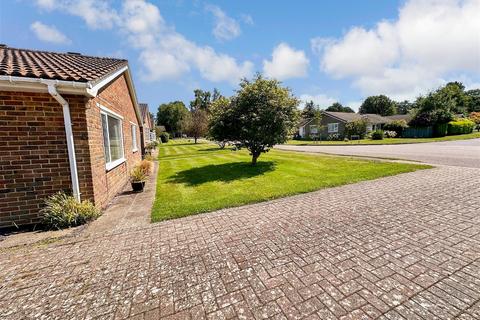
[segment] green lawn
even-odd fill
[[[346,142],[342,141],[317,141],[295,140],[289,140],[286,144],[299,145],[367,145],[390,144],[406,144],[419,143],[434,142],[445,141],[464,140],[469,139],[480,138],[480,132],[475,132],[470,134],[456,135],[442,137],[428,138],[386,138],[382,140],[369,140],[371,139],[354,140]]]
[[[423,169],[430,166],[362,160],[352,158],[314,155],[277,150],[273,150],[266,154],[262,154],[256,167],[250,166],[250,157],[246,151],[219,150],[215,144],[203,143],[195,145],[186,141],[175,141],[159,146],[159,168],[157,182],[156,197],[152,212],[152,222],[186,216],[218,209],[242,205],[335,186]]]

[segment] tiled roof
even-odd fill
[[[323,113],[332,116],[345,122],[352,122],[357,120],[366,119],[369,123],[376,124],[385,123],[390,122],[390,120],[377,114],[360,114],[356,113],[338,112],[323,111]]]
[[[0,75],[60,80],[82,82],[97,82],[114,72],[128,64],[127,60],[121,59],[107,58],[87,56],[76,53],[61,53],[23,49],[12,48],[4,46],[0,48]]]

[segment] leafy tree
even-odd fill
[[[415,115],[408,125],[415,127],[433,126],[436,125],[445,124],[452,120],[454,116],[452,111],[454,108],[454,100],[449,100],[445,101],[438,96],[435,91],[434,93],[430,93],[424,97],[419,97],[416,101],[416,105],[417,111]]]
[[[233,121],[235,121],[234,116],[230,114],[233,110],[230,106],[231,101],[223,96],[212,102],[211,107],[211,114],[208,125],[208,137],[214,140],[216,140],[221,149],[223,149],[227,143],[234,140],[235,132],[234,133],[235,127]]]
[[[354,113],[355,111],[351,108],[347,106],[344,106],[338,102],[335,102],[324,111],[337,112],[341,112]]]
[[[448,82],[445,86],[438,89],[435,93],[435,98],[441,103],[448,104],[452,113],[459,114],[463,114],[467,112],[470,105],[470,96],[465,93],[465,88],[463,84],[459,82]]]
[[[158,126],[165,126],[166,131],[174,134],[182,131],[182,126],[184,121],[188,114],[188,110],[185,106],[183,102],[179,101],[176,101],[168,103],[159,105],[156,120]]]
[[[396,105],[397,113],[400,114],[407,114],[415,108],[415,103],[410,102],[407,100],[405,100],[401,102],[397,102]]]
[[[199,108],[195,108],[190,111],[190,115],[186,118],[185,127],[186,133],[194,138],[194,141],[196,145],[199,138],[203,136],[207,133],[208,129],[208,115],[207,111]]]
[[[362,104],[359,109],[359,113],[364,114],[370,113],[371,114],[378,114],[383,116],[387,116],[394,115],[396,112],[395,103],[391,99],[384,95],[379,95],[377,96],[371,96],[366,99]]]
[[[317,105],[311,100],[311,101],[306,102],[303,110],[302,111],[301,115],[303,119],[310,119],[314,117],[315,117],[316,111],[319,110],[319,106]]]
[[[211,93],[208,91],[204,91],[200,89],[196,89],[195,91],[194,89],[194,100],[190,102],[190,110],[197,109],[203,110],[208,112],[211,102]]]
[[[480,89],[472,89],[474,90],[469,90],[464,93],[469,97],[468,113],[469,112],[480,112]]]
[[[220,129],[227,128],[225,131],[221,130],[217,132],[210,130],[211,135],[215,140],[220,141],[224,140],[237,141],[249,150],[252,157],[252,165],[256,165],[258,157],[263,153],[268,152],[275,144],[284,143],[292,132],[296,124],[298,116],[297,108],[299,101],[291,93],[289,89],[281,86],[280,82],[274,79],[264,79],[261,74],[257,74],[252,81],[245,79],[240,82],[240,87],[230,102],[229,106],[221,109],[220,114],[216,115],[214,122],[220,121],[224,121],[224,124],[219,126]],[[216,125],[212,124],[210,128]]]

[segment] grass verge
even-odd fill
[[[153,222],[206,212],[228,207],[238,206],[321,189],[413,171],[431,167],[424,165],[394,163],[330,156],[314,155],[276,150],[261,155],[257,166],[250,166],[251,158],[246,150],[234,151],[228,149],[220,150],[214,144],[203,143],[195,145],[184,141],[175,141],[159,146],[159,165],[156,195],[152,211]]]
[[[346,142],[344,141],[319,141],[297,140],[289,140],[286,144],[297,145],[376,145],[399,144],[406,144],[421,143],[436,142],[447,141],[464,140],[480,138],[480,132],[475,132],[468,134],[447,136],[443,137],[427,138],[386,138],[382,140],[369,140],[371,139],[354,140]]]

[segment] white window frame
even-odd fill
[[[339,125],[339,123],[328,123],[328,133],[338,133]]]
[[[131,127],[132,139],[132,152],[134,153],[138,151],[138,142],[137,127],[138,127],[135,123],[131,122],[130,123]]]
[[[101,105],[97,105],[100,107],[100,112],[101,116],[104,115],[107,117],[106,126],[107,124],[106,132],[109,133],[108,122],[108,117],[117,118],[120,122],[120,132],[122,144],[121,143],[122,149],[122,157],[116,160],[108,162],[107,163],[105,158],[106,170],[109,171],[126,161],[125,154],[124,140],[123,129],[123,117],[116,113]],[[108,134],[107,137],[108,145],[110,145],[110,139]],[[108,150],[111,160],[111,151],[109,146]],[[102,136],[103,134],[103,122],[101,122],[102,128]],[[104,149],[108,147],[104,145]]]
[[[311,125],[309,126],[310,130],[310,133],[312,134],[316,134],[320,133],[318,131],[318,128],[319,130],[318,125]]]

